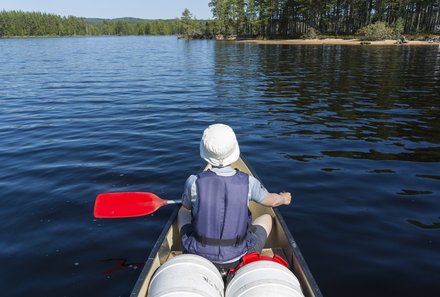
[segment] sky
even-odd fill
[[[64,16],[70,16],[96,18],[109,18],[132,17],[147,19],[173,19],[177,17],[181,17],[185,8],[189,9],[193,16],[198,19],[209,19],[213,17],[209,5],[210,0],[0,0],[0,11],[7,10],[35,11],[49,13]]]

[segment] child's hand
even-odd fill
[[[284,199],[284,203],[285,205],[289,205],[291,202],[291,193],[289,192],[281,192],[280,194],[283,198]]]

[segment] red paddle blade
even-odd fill
[[[97,218],[124,218],[148,215],[154,212],[161,207],[167,204],[167,201],[160,198],[153,193],[143,192],[122,192],[118,193],[104,193],[100,194],[96,197],[94,209],[94,216]]]

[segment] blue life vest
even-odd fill
[[[198,174],[196,182],[199,206],[197,214],[193,215],[192,222],[193,230],[183,242],[183,245],[187,252],[197,254],[215,262],[224,262],[238,257],[247,252],[249,243],[248,236],[249,227],[252,221],[248,206],[249,175],[238,171],[234,176],[220,176],[209,170]]]

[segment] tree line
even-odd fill
[[[440,32],[440,0],[211,0],[209,4],[212,10],[215,21],[215,31],[220,34],[229,34],[284,38],[291,37],[297,37],[311,29],[316,30],[321,34],[336,35],[352,35],[362,28],[377,22],[382,22],[391,27],[400,26],[404,33],[431,33]]]
[[[185,9],[180,18],[168,20],[116,19],[112,20],[79,18],[71,16],[67,17],[38,12],[6,11],[0,11],[0,37],[27,36],[52,36],[151,35],[180,35],[191,38],[210,38],[216,34],[233,35],[248,37],[275,38],[295,38],[303,36],[312,37],[317,34],[334,36],[351,35],[361,32],[375,31],[379,28],[384,28],[384,37],[391,32],[420,34],[425,33],[440,33],[440,0],[210,0],[209,5],[213,14],[214,20],[198,20],[194,18],[189,10]]]
[[[109,20],[99,19],[89,19],[70,16],[64,17],[52,14],[37,12],[7,11],[0,11],[0,37],[50,36],[75,36],[130,35],[176,35],[184,33],[184,24],[180,19],[162,20],[122,19]],[[205,32],[206,21],[191,20],[194,27],[198,28],[199,31]]]

